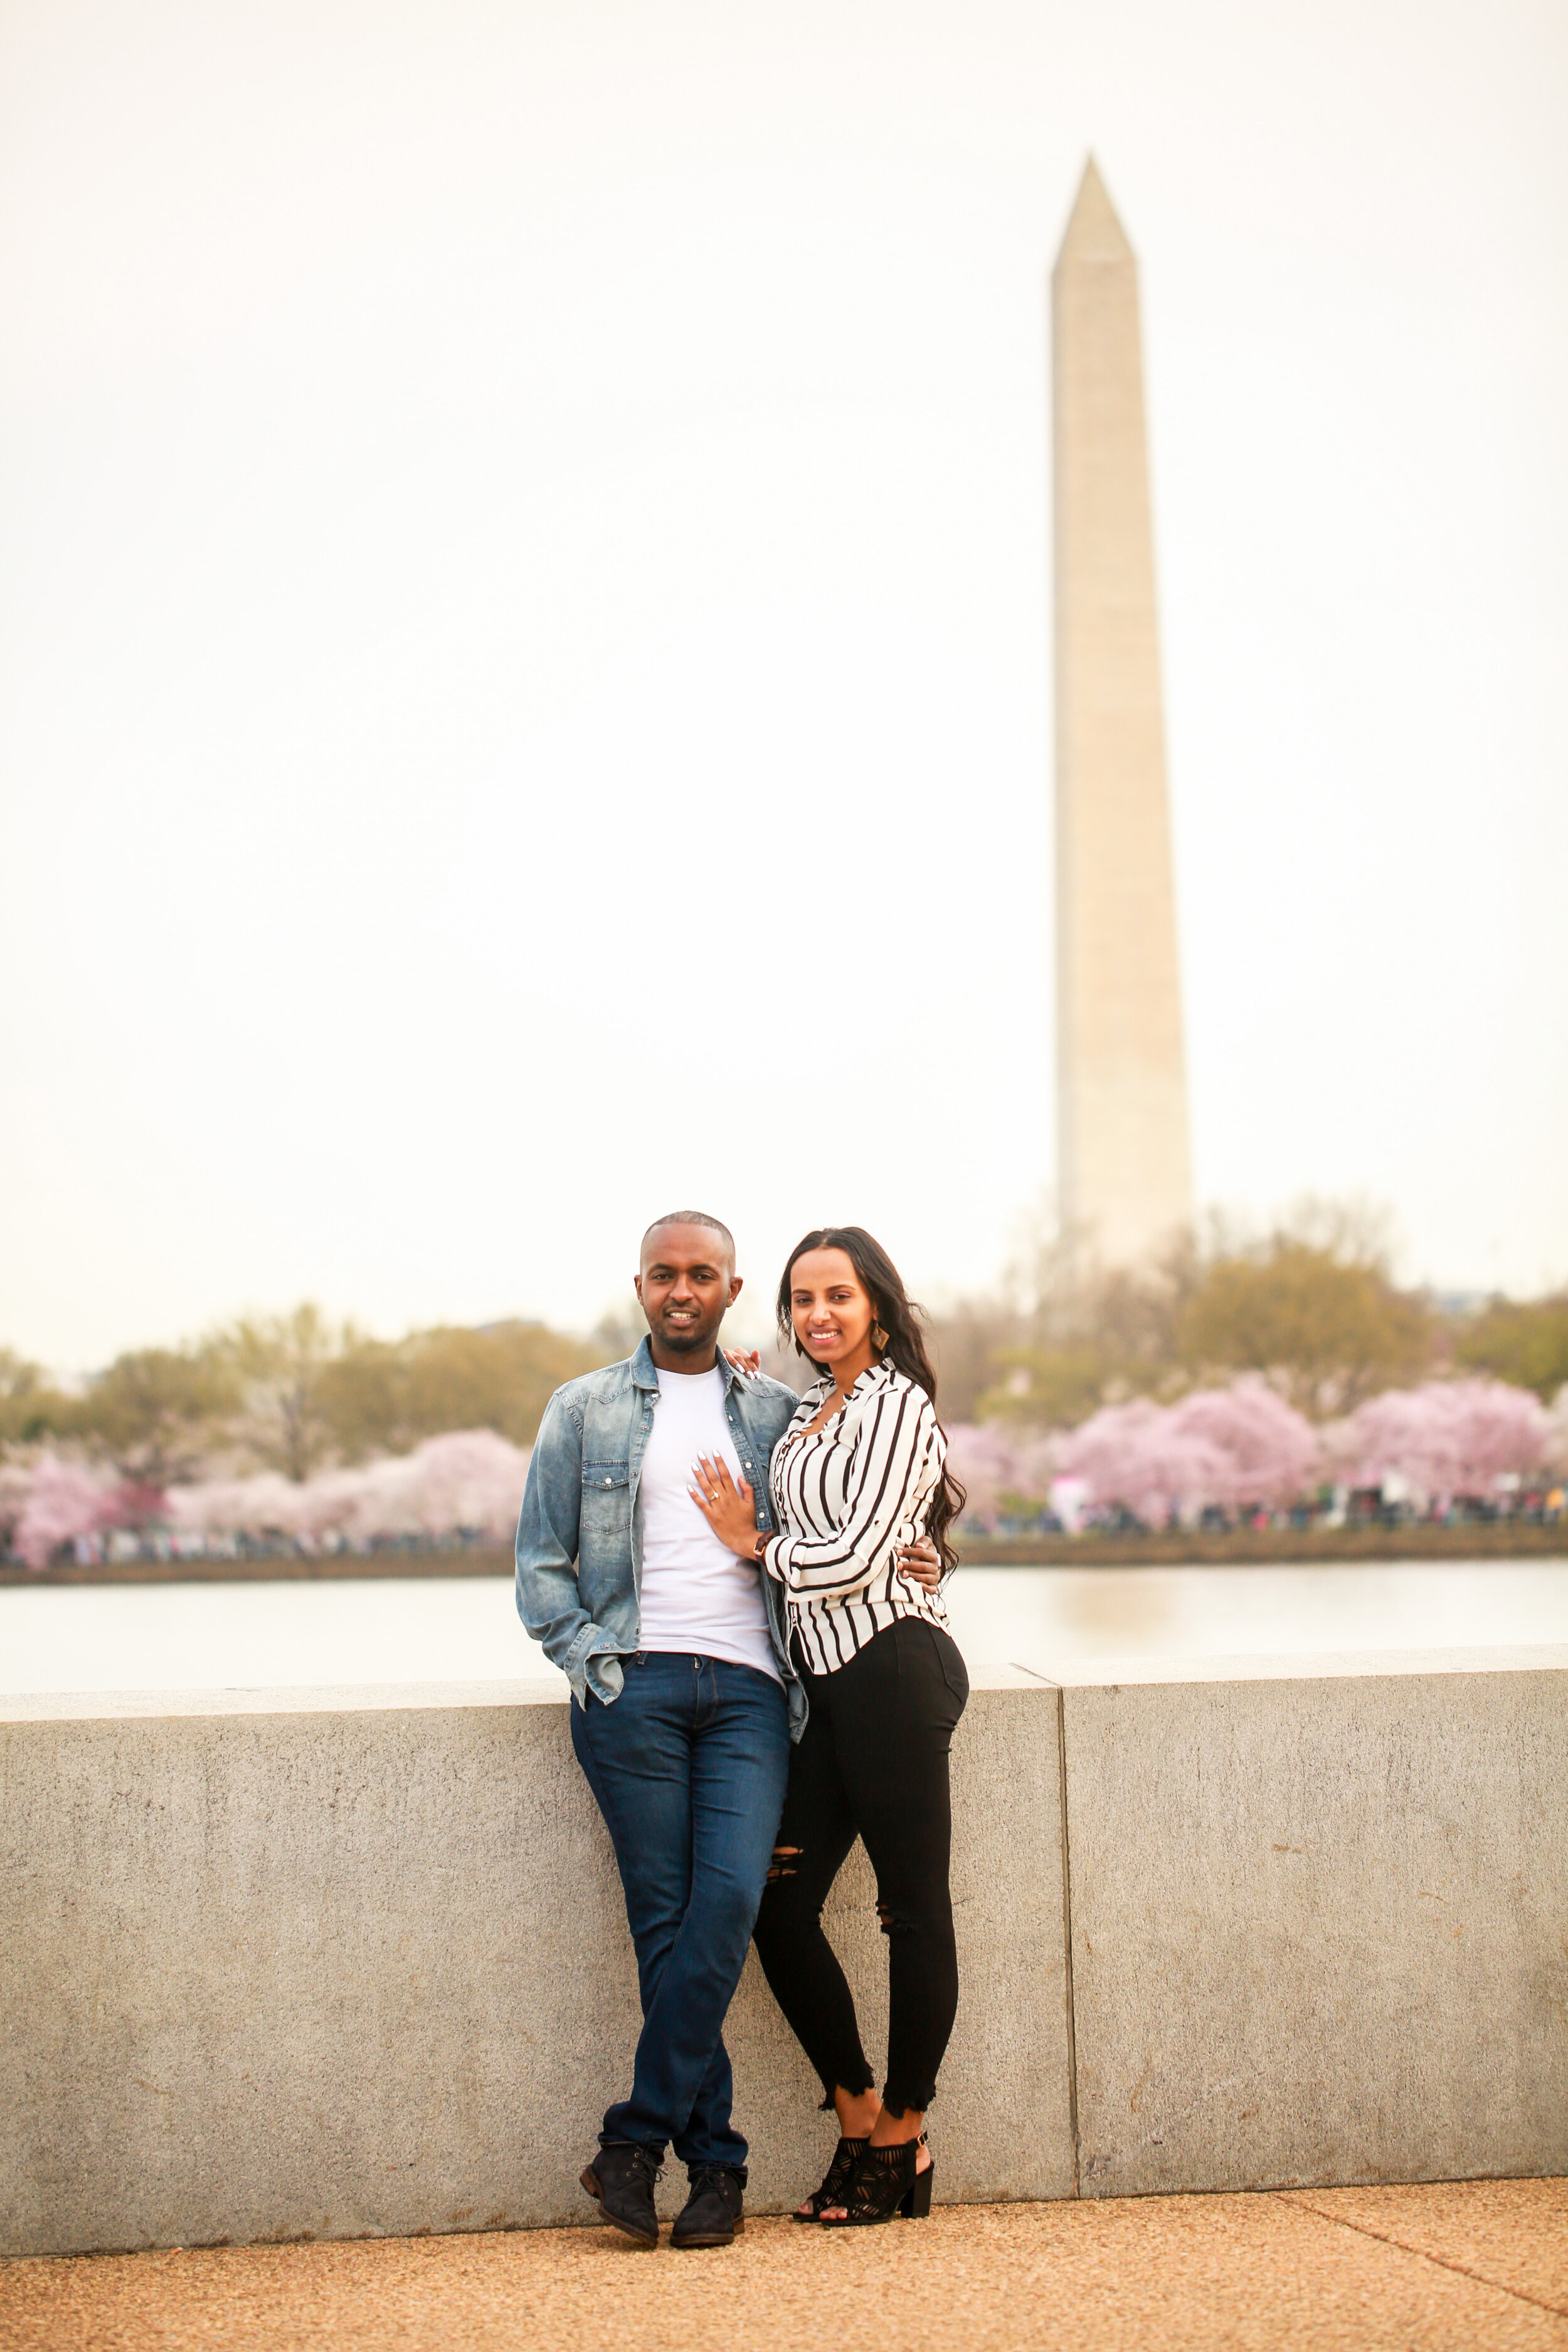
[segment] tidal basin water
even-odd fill
[[[553,1674],[516,1620],[510,1579],[480,1577],[0,1590],[0,1692],[10,1694],[513,1680]],[[1568,1558],[1542,1561],[1288,1567],[960,1570],[948,1591],[954,1633],[971,1662],[1022,1664],[1044,1675],[1092,1659],[1277,1654],[1568,1643]]]

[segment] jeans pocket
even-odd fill
[[[962,1714],[970,1694],[969,1679],[963,1656],[954,1641],[944,1631],[933,1626],[930,1630],[942,1677],[957,1706],[957,1713]]]

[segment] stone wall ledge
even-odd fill
[[[0,1700],[0,2251],[14,2253],[525,2226],[588,2218],[575,2179],[605,2103],[621,2090],[637,2021],[635,1978],[608,1843],[571,1753],[559,1679],[480,1685],[46,1696]],[[985,2200],[1568,2172],[1568,1646],[1290,1658],[1105,1661],[1052,1683],[1021,1667],[980,1668],[955,1752],[954,1884],[964,1996],[932,2124],[941,2198]],[[730,2020],[741,2122],[753,2141],[752,2205],[782,2210],[819,2177],[832,2126],[752,1961]],[[835,1889],[829,1923],[862,2002],[873,2056],[885,2031],[885,1959],[865,1857],[857,1852]]]

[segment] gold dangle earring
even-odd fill
[[[889,1335],[879,1321],[874,1323],[868,1335],[873,1346],[879,1353],[886,1349]]]

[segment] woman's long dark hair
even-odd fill
[[[777,1327],[782,1346],[793,1344],[805,1355],[794,1330],[792,1299],[794,1265],[802,1255],[817,1249],[839,1249],[849,1257],[860,1282],[872,1301],[875,1321],[889,1333],[882,1357],[923,1391],[935,1405],[937,1383],[920,1326],[926,1310],[909,1299],[900,1275],[885,1251],[864,1228],[851,1226],[817,1229],[807,1234],[791,1252],[779,1286],[776,1303]],[[927,1529],[942,1558],[944,1572],[956,1565],[957,1555],[948,1538],[948,1530],[963,1507],[966,1491],[945,1465],[930,1507]]]

